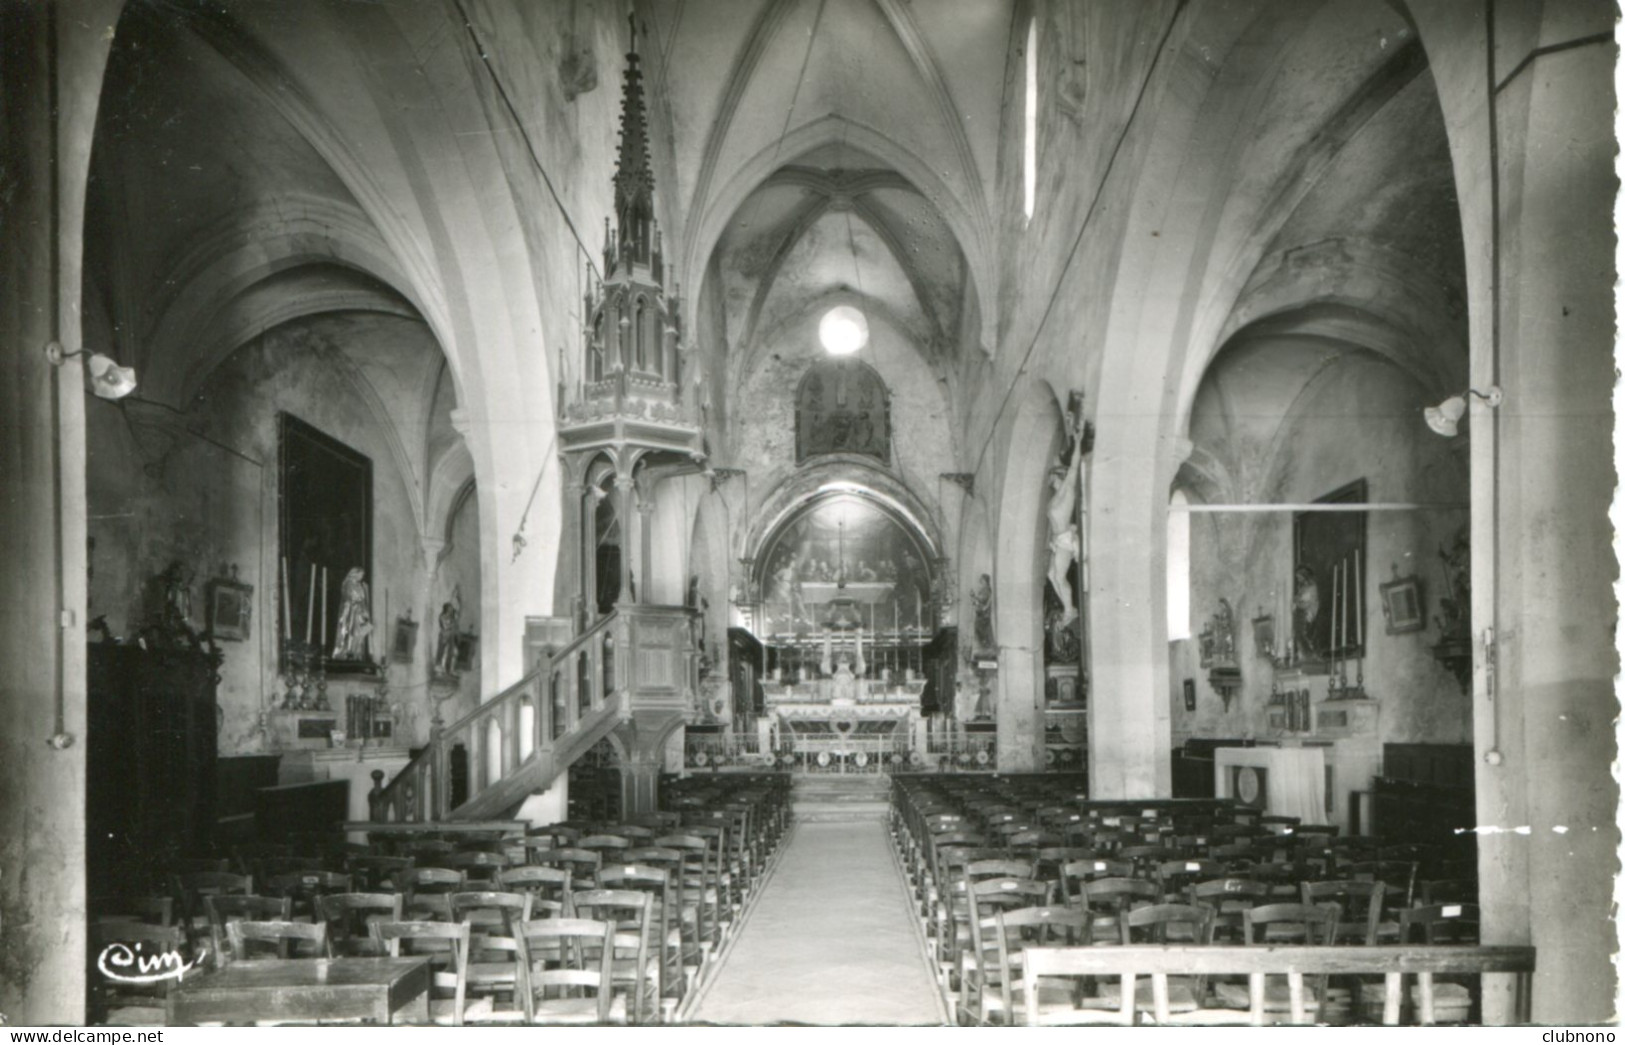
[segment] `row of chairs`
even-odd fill
[[[1173,929],[1175,938],[1188,943],[1217,937],[1220,942],[1241,943],[1246,910],[1335,907],[1340,916],[1324,940],[1334,943],[1373,943],[1406,940],[1410,925],[1450,925],[1452,936],[1471,938],[1477,924],[1468,882],[1425,882],[1416,897],[1417,861],[1288,863],[1275,854],[1263,860],[1217,860],[1173,846],[1042,846],[1035,848],[1009,844],[1016,834],[997,835],[999,825],[1075,815],[1078,823],[1102,828],[1090,836],[1096,841],[1129,821],[1155,838],[1171,836],[1172,821],[1192,817],[1192,809],[1169,803],[1151,811],[1077,806],[1068,814],[1046,806],[1044,796],[1029,796],[1014,809],[1011,796],[952,790],[930,780],[894,780],[893,836],[913,880],[928,933],[934,934],[942,987],[969,1020],[985,1020],[985,993],[977,974],[989,956],[978,943],[977,896],[990,896],[995,911],[1018,905],[1047,914],[1057,925],[1082,924],[1091,942],[1118,938],[1119,920],[1141,910],[1205,909],[1214,912],[1207,927]],[[1282,837],[1296,826],[1282,817],[1268,823],[1224,821],[1235,814],[1219,806],[1195,813],[1209,821],[1200,827],[1222,838]],[[1314,933],[1301,925],[1269,930],[1270,943],[1305,943]],[[1432,923],[1416,910],[1433,913]]]
[[[471,926],[472,970],[463,984],[489,1012],[489,966],[507,967],[496,979],[514,985],[517,926],[545,922],[593,921],[592,913],[574,907],[582,895],[643,893],[648,899],[652,984],[629,1009],[633,1022],[652,1022],[671,1012],[730,928],[788,827],[788,789],[781,782],[742,777],[723,778],[703,789],[673,788],[672,808],[625,824],[560,824],[516,834],[458,832],[430,838],[428,832],[371,837],[367,845],[300,843],[304,857],[277,846],[240,850],[232,857],[177,864],[169,896],[127,898],[110,905],[117,913],[98,920],[97,940],[150,938],[152,946],[173,946],[226,961],[239,950],[231,936],[235,925],[297,926],[276,949],[294,956],[380,954],[390,949],[375,930],[388,925]],[[478,960],[491,940],[504,941],[495,962]],[[496,1011],[512,1015],[531,1003],[522,999]],[[267,875],[257,879],[243,867],[265,867]],[[455,944],[432,945],[452,954]]]

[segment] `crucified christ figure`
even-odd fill
[[[1051,555],[1047,577],[1063,608],[1063,621],[1069,622],[1076,618],[1077,610],[1067,576],[1069,570],[1079,556],[1080,536],[1076,513],[1083,453],[1082,447],[1084,427],[1081,423],[1075,426],[1069,464],[1063,470],[1058,467],[1052,471],[1051,485],[1052,493],[1047,513],[1050,534],[1049,545]]]

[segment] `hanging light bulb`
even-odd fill
[[[868,342],[869,332],[866,318],[861,310],[848,305],[838,305],[826,312],[819,323],[819,336],[821,344],[828,353],[835,356],[851,355],[862,349]]]
[[[119,366],[112,358],[100,353],[86,353],[83,349],[73,352],[65,352],[59,343],[53,342],[46,346],[47,357],[53,365],[60,366],[66,359],[78,356],[87,356],[86,366],[90,376],[89,390],[98,397],[108,400],[118,400],[130,394],[138,386],[134,368]]]
[[[1491,387],[1486,393],[1471,388],[1462,393],[1448,398],[1436,406],[1429,406],[1424,409],[1424,418],[1430,429],[1441,436],[1453,437],[1458,434],[1459,424],[1466,411],[1468,395],[1476,396],[1493,409],[1502,403],[1502,391],[1497,387]]]

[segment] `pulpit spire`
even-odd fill
[[[605,258],[606,273],[612,273],[617,262],[658,268],[660,264],[659,232],[654,217],[654,182],[650,160],[647,114],[637,37],[635,15],[628,13],[631,39],[623,81],[620,140],[614,184],[614,204],[618,230],[616,255]],[[655,282],[662,281],[657,272]]]

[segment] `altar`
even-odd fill
[[[911,749],[924,750],[926,739],[926,723],[920,712],[920,697],[925,685],[924,679],[906,678],[900,680],[859,678],[839,668],[833,676],[796,681],[766,681],[762,684],[766,714],[757,723],[770,748],[814,755],[825,752],[837,755],[858,752],[880,757]]]

